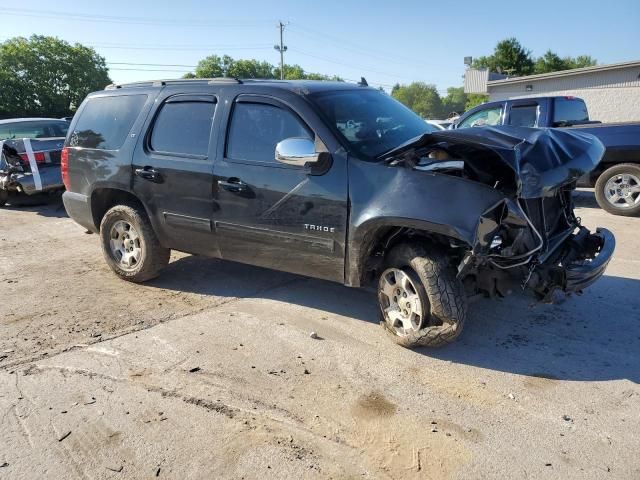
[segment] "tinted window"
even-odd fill
[[[164,104],[155,122],[150,143],[151,148],[156,151],[206,156],[208,152],[211,129],[215,106],[212,98],[210,102],[198,101],[173,102]]]
[[[583,123],[589,121],[588,111],[586,105],[583,100],[572,98],[556,98],[554,104],[554,120],[553,118],[554,125],[561,124],[568,124]]]
[[[408,141],[425,133],[436,131],[437,127],[428,124],[416,114],[399,102],[383,92],[366,89],[327,92],[316,94],[312,98],[330,123],[334,125],[348,144],[361,155],[365,157],[374,158]]]
[[[43,121],[28,121],[0,124],[0,140],[29,138],[65,137],[69,126],[69,122],[56,120],[50,121]]]
[[[493,126],[501,124],[502,106],[497,106],[478,111],[468,117],[459,124],[458,128],[485,126]]]
[[[527,127],[535,127],[537,122],[538,106],[536,103],[531,105],[515,105],[511,107],[509,118],[509,125]]]
[[[147,95],[128,95],[122,96],[95,97],[88,100],[75,127],[69,143],[72,146],[104,150],[118,150],[124,142],[141,110],[147,98]]]
[[[292,113],[288,110],[265,104],[247,103],[237,103],[234,108],[229,131],[227,147],[227,158],[242,160],[249,160],[265,162],[275,162],[275,146],[281,141],[288,138],[297,137],[314,139],[302,122]]]

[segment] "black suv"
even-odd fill
[[[87,97],[72,122],[62,155],[62,171],[67,190],[63,198],[68,214],[79,224],[100,235],[105,259],[118,276],[140,283],[157,276],[170,259],[170,249],[236,261],[334,281],[357,287],[375,281],[382,323],[399,344],[437,346],[453,341],[461,332],[467,313],[467,297],[478,294],[503,295],[517,284],[548,300],[558,292],[580,291],[602,275],[613,253],[615,238],[603,228],[591,234],[574,215],[572,197],[576,179],[597,165],[604,151],[601,143],[591,135],[551,130],[506,127],[434,132],[423,120],[383,92],[358,83],[215,79],[162,81],[110,86]]]

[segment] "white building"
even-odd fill
[[[640,61],[634,61],[568,70],[550,73],[494,80],[483,70],[468,69],[465,75],[465,93],[484,93],[489,95],[490,101],[541,96],[575,96],[585,99],[591,119],[606,122],[640,121]]]

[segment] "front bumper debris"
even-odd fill
[[[578,292],[591,285],[603,275],[613,255],[615,248],[615,237],[609,230],[602,228],[598,228],[592,236],[600,239],[600,244],[599,250],[594,258],[586,262],[569,264],[565,268],[566,279],[564,291],[569,292]]]
[[[549,258],[543,263],[534,267],[525,286],[531,288],[545,300],[550,300],[555,292],[560,291],[568,294],[573,293],[580,293],[599,279],[604,273],[613,255],[615,248],[615,237],[608,229],[598,228],[595,233],[590,233],[586,228],[581,227],[578,233],[569,237],[557,251],[556,255]]]

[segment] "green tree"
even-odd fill
[[[265,61],[259,62],[261,61],[253,60],[235,60],[230,62],[225,72],[225,75],[234,78],[258,78],[263,79],[274,78],[272,65]]]
[[[294,80],[298,79],[305,80],[313,80],[336,81],[343,81],[343,79],[338,76],[331,76],[319,73],[307,72],[300,66],[296,64],[290,65],[284,64],[284,71],[285,73],[284,78],[287,80]],[[280,68],[275,66],[274,73],[274,78],[280,78]]]
[[[539,74],[591,66],[596,65],[596,60],[589,56],[585,55],[579,56],[575,58],[569,56],[561,58],[555,53],[548,49],[543,56],[536,59],[534,67],[534,73]]]
[[[74,112],[89,92],[102,89],[111,82],[105,60],[91,48],[78,44],[73,45],[54,37],[34,35],[28,39],[23,37],[11,38],[0,45],[0,117],[42,116],[53,117],[67,116]]]
[[[588,55],[581,55],[575,58],[571,57],[565,57],[564,61],[568,68],[568,69],[589,67],[597,64],[597,60]]]
[[[473,61],[472,68],[486,68],[491,71],[503,73],[516,76],[528,75],[534,72],[534,63],[530,50],[524,48],[516,38],[510,38],[501,41],[497,44],[492,55],[479,57]]]
[[[205,78],[222,77],[245,78],[280,79],[280,68],[264,61],[241,59],[236,60],[227,55],[221,57],[217,55],[211,55],[199,61],[194,73],[186,73],[182,78]],[[328,80],[343,81],[340,77],[308,72],[298,65],[290,65],[284,64],[284,78],[290,80],[300,79],[319,80]]]
[[[464,91],[464,87],[451,87],[447,89],[447,95],[442,100],[442,111],[441,116],[444,118],[448,117],[453,112],[460,114],[465,111],[468,98]]]
[[[489,96],[484,94],[467,94],[467,100],[465,106],[465,110],[468,110],[476,106],[489,101]]]
[[[392,90],[392,96],[414,111],[416,113],[424,118],[437,118],[441,115],[442,109],[442,101],[435,86],[421,82],[414,82],[405,86],[396,85]]]
[[[534,73],[538,74],[564,70],[567,68],[564,61],[555,53],[550,50],[547,50],[544,55],[538,58],[535,62],[534,69]]]
[[[208,78],[221,77],[225,76],[225,69],[223,65],[223,61],[221,57],[217,55],[211,55],[199,61],[193,74],[189,73],[184,76],[186,78]]]

